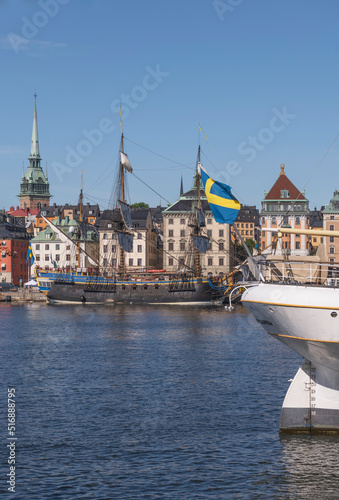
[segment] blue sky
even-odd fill
[[[91,0],[8,0],[0,4],[1,98],[0,143],[0,209],[17,204],[23,161],[27,169],[30,146],[35,88],[37,97],[40,150],[44,166],[47,160],[52,203],[76,203],[83,169],[85,201],[98,202],[103,209],[107,207],[113,185],[120,139],[118,101],[123,100],[125,146],[135,173],[163,197],[160,204],[173,203],[178,197],[182,172],[186,191],[191,186],[198,145],[198,122],[207,135],[208,142],[201,136],[202,163],[213,178],[230,184],[240,203],[260,205],[264,191],[269,189],[278,177],[281,163],[285,163],[287,174],[300,190],[305,187],[311,208],[328,203],[335,189],[339,189],[339,139],[334,144],[310,180],[312,174],[339,131],[338,67],[339,31],[337,25],[339,5],[335,0],[286,0],[282,1],[262,0],[192,0],[164,2],[160,0],[95,1]],[[131,202],[144,201],[155,207],[161,198],[133,176],[129,176],[129,197]]]

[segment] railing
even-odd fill
[[[301,259],[297,261],[289,260],[269,260],[259,263],[260,270],[264,278],[265,282],[280,282],[307,284],[312,284],[332,286],[339,286],[339,265],[321,262],[314,260],[309,262],[306,257],[304,261]]]

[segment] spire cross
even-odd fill
[[[34,93],[35,103],[36,101],[36,96],[37,98],[36,90],[35,88],[35,95]]]

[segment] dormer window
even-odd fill
[[[281,198],[289,198],[289,191],[287,190],[281,190]]]

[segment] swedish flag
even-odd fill
[[[31,243],[29,243],[27,254],[26,261],[28,261],[30,266],[32,266],[35,260],[35,258],[34,258],[31,246]]]
[[[231,187],[218,181],[211,179],[203,167],[199,165],[200,176],[203,183],[207,199],[214,217],[217,222],[222,223],[233,224],[236,219],[241,206],[231,192]]]

